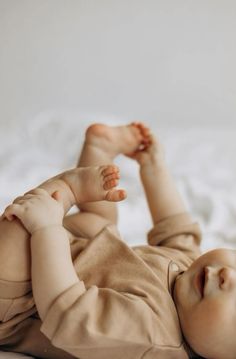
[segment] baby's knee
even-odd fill
[[[78,212],[80,213],[73,214],[69,216],[64,217],[64,221],[63,224],[67,230],[68,230],[74,235],[80,236],[91,239],[95,237],[101,230],[111,223],[110,221],[97,214],[89,212]]]

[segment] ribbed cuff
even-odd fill
[[[86,292],[86,289],[83,281],[80,281],[68,289],[59,296],[53,303],[49,309],[39,330],[46,335],[51,341],[55,333],[59,327],[62,320],[64,314],[75,302],[82,294]]]

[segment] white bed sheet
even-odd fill
[[[202,251],[217,247],[236,248],[236,163],[235,158],[236,148],[235,137],[236,129],[212,128],[170,128],[164,126],[160,127],[157,123],[151,123],[152,131],[164,142],[167,162],[189,210],[201,226],[203,234]],[[43,114],[33,120],[25,127],[8,128],[1,126],[0,139],[1,146],[0,157],[0,212],[15,198],[49,177],[74,166],[81,148],[85,129],[92,121],[82,120],[75,114],[65,114],[61,115]],[[131,245],[145,244],[146,233],[151,227],[151,222],[141,185],[138,176],[138,166],[130,159],[119,156],[116,161],[121,170],[121,176],[120,187],[126,188],[128,193],[127,200],[119,204],[120,224],[120,231],[125,241]],[[19,354],[0,352],[0,359],[6,358],[19,358],[26,357]],[[126,122],[119,119],[102,121],[108,124],[119,125]]]

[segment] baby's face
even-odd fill
[[[188,343],[195,352],[206,358],[216,359],[221,358],[236,358],[236,251],[227,249],[218,249],[206,253],[196,260],[187,271],[177,277],[174,289],[174,297],[183,333]]]

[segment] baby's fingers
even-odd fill
[[[3,218],[7,218],[7,220],[12,221],[14,218],[14,216],[18,217],[20,219],[21,216],[23,212],[23,207],[18,204],[12,204],[7,207],[2,215]]]

